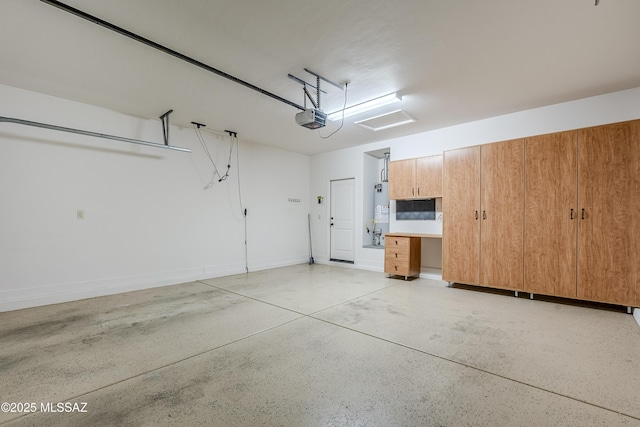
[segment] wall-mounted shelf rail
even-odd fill
[[[14,118],[6,117],[0,117],[0,122],[11,123],[65,132],[72,133],[94,137],[119,141],[142,145],[185,152],[191,152],[190,149],[179,147],[169,145],[168,136],[168,130],[164,131],[165,140],[165,144],[151,142],[95,132],[71,128],[37,122]],[[163,130],[166,123],[163,120]],[[166,113],[164,117],[168,115],[168,113]]]

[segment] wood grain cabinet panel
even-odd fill
[[[443,155],[430,156],[389,162],[389,198],[393,200],[399,200],[422,199],[438,197],[442,197],[442,169]]]
[[[401,200],[415,198],[415,190],[416,164],[415,159],[407,159],[403,160],[393,161],[389,162],[389,171],[388,175],[389,185],[389,198],[393,200]]]
[[[443,155],[437,155],[435,156],[422,157],[416,159],[416,188],[417,196],[422,197],[434,198],[435,197],[442,197],[443,191],[442,183],[443,165]]]
[[[398,237],[394,236],[386,238],[385,249],[385,272],[394,275],[405,276],[405,279],[410,276],[419,275],[420,271],[421,251],[421,239],[418,237]]]
[[[443,280],[455,282],[508,289],[622,305],[640,307],[640,120],[626,122],[449,151],[444,153],[443,188]],[[474,220],[478,211],[480,220]]]
[[[523,288],[523,228],[524,206],[524,140],[514,140],[484,145],[481,148],[481,238],[480,261],[480,283],[485,286],[519,290]]]
[[[469,284],[479,284],[480,236],[480,146],[476,146],[444,152],[443,183],[443,280]]]
[[[578,205],[580,210],[578,224],[578,298],[624,305],[640,306],[640,120],[578,130]]]
[[[576,245],[578,218],[577,201],[577,130],[527,138],[525,142],[525,199],[524,264],[524,288],[527,292],[576,298],[577,294],[576,275]]]

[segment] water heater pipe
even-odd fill
[[[382,177],[382,182],[388,182],[388,169],[389,165],[390,153],[389,152],[385,152],[384,155],[384,167]]]

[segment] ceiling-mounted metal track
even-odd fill
[[[320,84],[322,80],[340,89],[340,90],[344,90],[344,85],[339,85],[312,71],[306,68],[304,68],[305,71],[315,76],[316,78],[316,86],[313,85],[291,74],[287,74],[289,78],[297,82],[303,86],[303,90],[305,97],[305,110],[307,98],[311,102],[314,108],[320,109],[321,105],[321,93],[326,94],[327,92],[320,89]],[[316,90],[316,98],[314,98],[308,90],[307,86],[312,88]]]
[[[262,94],[304,111],[304,107],[291,101],[267,91],[247,82],[176,51],[131,32],[87,13],[55,0],[40,0],[43,2],[75,15],[96,24],[125,36],[189,63],[249,88]]]
[[[288,74],[288,77],[291,79],[304,86],[308,86],[314,89],[318,89],[313,85],[291,74]],[[327,94],[327,92],[323,90],[320,90],[321,93],[326,94]]]
[[[48,129],[52,130],[78,134],[88,136],[125,142],[148,146],[184,152],[191,152],[190,149],[179,147],[168,145],[168,131],[165,137],[165,144],[156,143],[134,139],[111,135],[60,126],[37,122],[14,118],[4,117],[0,117],[0,123],[4,122]],[[171,112],[167,112],[163,117],[168,115]]]
[[[344,90],[344,85],[341,85],[329,80],[322,76],[306,68],[304,68],[305,71],[330,84],[341,90]]]

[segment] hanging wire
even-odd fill
[[[233,148],[234,140],[234,138],[237,143],[237,137],[235,133],[236,132],[229,132],[230,136],[230,146],[226,173],[222,176],[220,178],[218,182],[220,182],[227,179],[231,165],[231,160]]]
[[[327,136],[323,136],[320,132],[320,130],[318,130],[319,136],[323,139],[328,139],[340,130],[341,130],[344,124],[344,110],[346,109],[347,101],[348,82],[345,82],[344,97],[344,102],[342,110],[342,117],[340,126],[334,131],[328,135]]]
[[[214,168],[213,175],[209,183],[203,188],[208,189],[213,186],[216,175],[220,176],[216,165],[214,160],[210,153],[202,135],[200,131],[200,125],[193,123],[194,130],[202,147],[204,151]]]
[[[216,174],[219,178],[218,182],[225,180],[230,176],[229,173],[231,166],[231,162],[234,144],[236,147],[236,160],[238,197],[240,208],[241,219],[244,223],[244,241],[245,269],[246,273],[249,273],[248,264],[248,254],[247,211],[244,207],[242,197],[240,177],[239,143],[236,132],[228,131],[224,131],[228,133],[230,138],[230,146],[226,173],[223,175],[220,174],[201,134],[199,127],[203,125],[193,124],[199,140],[207,156],[211,162],[214,168],[214,174],[210,182],[205,188],[212,187]],[[215,131],[220,133],[224,132],[222,131]]]
[[[236,148],[236,165],[237,175],[238,197],[240,207],[240,211],[244,224],[244,241],[245,263],[245,269],[246,273],[249,273],[248,264],[248,244],[247,221],[247,211],[244,207],[242,198],[241,185],[240,173],[239,148],[239,141],[237,137],[237,133],[233,132],[229,132],[231,139],[231,147],[235,142]],[[229,160],[229,165],[231,161],[231,151],[230,153]]]
[[[227,169],[224,175],[221,175],[210,152],[202,135],[200,129],[201,124],[194,123],[192,122],[195,131],[199,141],[205,153],[213,166],[214,170],[213,175],[210,182],[205,186],[205,189],[211,188],[217,175],[218,179],[218,183],[225,180],[229,177],[229,173],[231,166],[231,162],[234,140],[235,133],[230,133],[231,143],[230,141],[229,154],[227,164]]]

